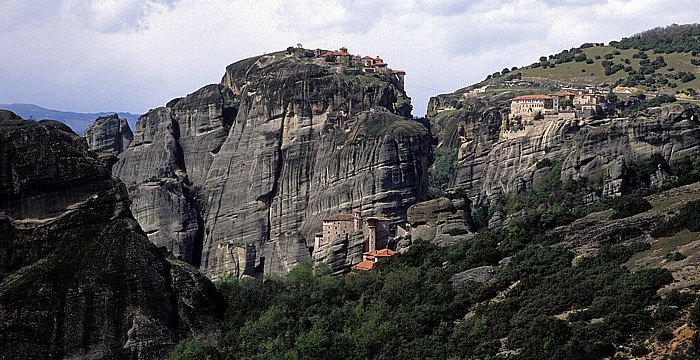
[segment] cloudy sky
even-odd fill
[[[188,94],[207,84],[219,82],[226,65],[244,58],[278,50],[300,43],[307,48],[335,49],[345,46],[354,54],[381,56],[392,68],[407,70],[407,91],[413,99],[414,115],[423,115],[429,96],[453,91],[481,80],[489,74],[507,67],[527,65],[546,55],[587,42],[607,42],[659,26],[700,22],[700,0],[385,0],[1,0],[0,8],[0,103],[31,103],[58,110],[83,112],[122,111],[141,113],[164,104],[170,99]]]

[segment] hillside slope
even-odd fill
[[[670,94],[678,94],[691,97],[700,93],[700,25],[691,25],[673,26],[651,30],[619,41],[613,41],[606,45],[602,43],[588,43],[554,54],[541,56],[538,61],[526,66],[507,68],[488,76],[487,80],[469,88],[474,88],[487,85],[497,86],[504,82],[516,83],[521,82],[549,86],[567,86],[571,87],[591,85],[621,92],[635,89],[645,92],[656,92]]]

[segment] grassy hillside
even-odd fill
[[[493,74],[488,77],[486,83],[493,84],[515,79],[519,79],[540,83],[567,85],[581,85],[586,84],[607,87],[623,86],[635,88],[650,92],[656,92],[694,95],[700,91],[700,34],[700,25],[687,25],[657,29],[607,44],[587,44],[555,54],[540,57],[537,61],[525,67],[508,69]]]

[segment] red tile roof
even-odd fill
[[[368,60],[367,59],[371,60],[375,60],[371,57],[369,56],[365,56],[361,58],[364,60]]]
[[[374,264],[374,262],[372,261],[364,261],[362,262],[357,264],[353,266],[353,269],[365,271],[371,270],[373,268]]]
[[[356,216],[352,214],[335,214],[337,215],[332,215],[328,217],[323,218],[322,220],[325,221],[352,221],[356,219]]]
[[[352,55],[346,52],[339,51],[335,51],[331,52],[329,51],[322,55],[323,56],[327,56],[331,55],[336,56],[352,56]]]
[[[405,74],[406,72],[403,70],[393,70],[391,71],[395,74],[401,74],[401,73]]]
[[[379,250],[364,252],[363,255],[375,257],[389,257],[395,255],[396,253],[395,251],[388,249],[383,249]]]

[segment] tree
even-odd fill
[[[335,63],[336,61],[336,56],[332,54],[330,54],[325,57],[325,61],[331,63]]]

